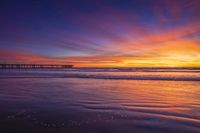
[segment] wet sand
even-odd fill
[[[9,133],[13,133],[17,132],[24,133],[64,133],[68,132],[79,133],[85,132],[90,133],[108,133],[112,132],[117,133],[128,133],[137,132],[141,133],[158,132],[167,133],[171,132],[188,133],[196,133],[200,132],[200,81],[184,81],[140,80],[127,80],[99,79],[77,78],[37,78],[31,77],[29,78],[4,78],[0,79],[0,104],[1,108],[0,113],[0,132]]]

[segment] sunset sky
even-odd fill
[[[200,0],[67,0],[63,1],[57,0],[0,0],[0,63],[17,63],[62,64],[73,64],[77,67],[200,67]]]

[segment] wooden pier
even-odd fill
[[[0,64],[0,69],[58,69],[71,68],[74,66],[72,65],[62,65],[48,64]]]

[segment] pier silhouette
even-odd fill
[[[62,65],[48,64],[0,64],[0,69],[60,69],[67,68],[71,68],[74,66],[72,65]]]

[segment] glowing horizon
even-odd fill
[[[123,2],[119,1],[100,1],[96,2],[88,0],[86,1],[67,2],[58,3],[55,1],[47,3],[21,2],[23,3],[3,3],[3,10],[0,14],[2,22],[0,22],[1,33],[0,42],[0,63],[17,63],[72,64],[78,67],[200,67],[200,2],[197,0],[186,1],[188,0],[176,0],[172,1],[164,0],[147,0],[134,1],[128,0]]]

